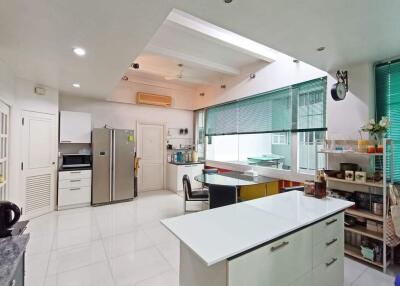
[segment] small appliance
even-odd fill
[[[0,201],[0,237],[5,237],[11,235],[12,228],[14,224],[18,222],[19,218],[20,218],[21,212],[18,206],[11,202],[7,201]]]
[[[91,155],[89,154],[63,154],[62,157],[62,168],[65,169],[83,168],[87,168],[91,167]]]

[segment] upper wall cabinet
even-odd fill
[[[60,111],[60,134],[59,143],[91,143],[91,114],[87,113],[76,112],[64,111]]]

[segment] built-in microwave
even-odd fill
[[[63,154],[62,157],[62,167],[65,168],[78,168],[91,167],[91,155],[85,154]]]

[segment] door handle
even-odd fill
[[[337,260],[337,258],[331,258],[333,259],[329,262],[325,263],[326,267],[328,267],[335,263]]]
[[[336,242],[338,239],[336,238],[332,239],[331,241],[327,242],[326,241],[326,246],[329,246]]]
[[[338,221],[337,219],[334,219],[328,222],[326,222],[326,226],[330,225]]]
[[[288,245],[290,243],[286,241],[285,241],[280,244],[276,246],[271,247],[271,252],[273,252]]]

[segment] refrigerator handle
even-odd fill
[[[112,154],[112,163],[113,167],[112,180],[112,198],[114,201],[115,197],[115,130],[112,130],[112,149],[113,147]]]
[[[109,176],[110,174],[109,179],[110,177],[109,184],[109,198],[110,202],[112,202],[112,198],[113,182],[113,148],[112,144],[113,140],[113,132],[111,129],[110,134],[110,141],[109,139],[110,144],[109,157]]]

